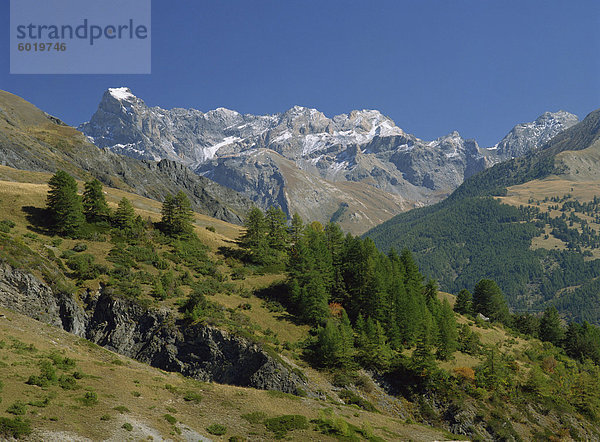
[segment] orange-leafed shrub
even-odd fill
[[[470,382],[474,382],[475,380],[475,374],[474,370],[470,367],[456,367],[453,371],[456,377]]]

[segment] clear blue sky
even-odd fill
[[[355,109],[374,108],[391,117],[403,129],[425,139],[433,139],[455,130],[485,146],[495,144],[515,123],[532,120],[546,110],[565,109],[581,117],[600,106],[600,0],[388,0],[270,0],[152,0],[152,75],[9,75],[9,1],[3,0],[0,6],[0,88],[19,95],[73,125],[90,119],[105,88],[126,85],[151,106],[172,107],[192,107],[205,111],[221,106],[247,113],[277,113],[297,104],[317,108],[329,116]]]

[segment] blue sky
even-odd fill
[[[403,129],[425,139],[433,139],[455,130],[487,147],[497,142],[515,123],[532,120],[545,111],[563,109],[583,116],[600,106],[600,1],[500,0],[371,0],[367,1],[341,0],[214,0],[210,1],[152,0],[152,75],[9,75],[9,1],[3,0],[0,6],[0,88],[24,97],[39,107],[73,125],[90,119],[105,88],[127,85],[150,105],[165,107],[192,107],[205,111],[222,106],[244,113],[279,113],[296,104],[317,108],[329,116],[357,109],[377,109],[392,118]]]

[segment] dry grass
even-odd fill
[[[270,417],[286,414],[301,414],[309,419],[318,418],[320,410],[332,406],[328,403],[246,388],[198,382],[173,373],[167,373],[110,352],[56,328],[41,324],[31,319],[0,308],[0,338],[5,343],[0,350],[0,378],[3,382],[1,416],[12,417],[3,410],[15,401],[32,402],[51,398],[47,407],[27,406],[26,418],[30,419],[38,439],[57,438],[72,438],[75,434],[95,440],[106,439],[115,440],[157,438],[183,439],[164,418],[167,413],[175,417],[179,428],[187,427],[198,433],[189,433],[197,440],[201,434],[216,440],[226,440],[233,435],[251,436],[259,440],[271,440],[272,436],[262,424],[252,424],[240,417],[245,414],[259,411]],[[386,415],[371,413],[344,406],[333,407],[334,412],[360,428],[363,422],[369,422],[378,436],[396,440],[431,440],[443,437],[438,431],[417,425],[405,425]],[[52,352],[74,359],[77,366],[64,372],[71,373],[76,370],[86,375],[77,382],[77,390],[64,390],[56,385],[43,388],[25,384],[30,375],[39,374],[38,361]],[[307,430],[297,430],[288,434],[292,440],[336,440],[313,431],[312,427]],[[215,422],[227,426],[227,433],[220,438],[208,435],[204,428]],[[79,399],[88,391],[95,391],[99,399],[96,405],[84,406]],[[35,351],[13,349],[14,338],[27,346],[34,345]],[[199,403],[182,399],[187,391],[202,395]],[[126,421],[134,427],[130,433],[121,427]],[[114,407],[125,407],[128,411],[121,413]]]

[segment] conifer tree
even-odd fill
[[[254,207],[249,211],[244,224],[246,231],[240,238],[239,242],[241,247],[249,250],[251,259],[255,262],[262,264],[268,260],[268,250],[267,227],[265,217],[262,211],[258,207]]]
[[[65,172],[61,170],[51,177],[48,183],[50,188],[47,198],[47,209],[49,211],[54,230],[59,234],[68,236],[72,236],[77,234],[84,221],[81,199],[77,193],[77,185],[75,179]]]
[[[449,359],[457,347],[458,336],[457,331],[457,326],[453,311],[446,299],[444,299],[441,305],[440,314],[440,319],[438,323],[438,342],[436,355],[438,359],[445,360]]]
[[[564,338],[565,332],[562,326],[558,311],[554,306],[546,308],[540,321],[539,330],[539,337],[541,340],[550,342],[557,346],[560,346]]]
[[[277,208],[270,206],[266,213],[266,220],[268,244],[270,248],[278,251],[282,251],[286,250],[289,242],[288,230],[286,225],[287,221],[287,217],[281,208]]]
[[[354,339],[354,333],[349,319],[347,314],[345,310],[342,310],[342,314],[340,319],[339,326],[341,342],[341,351],[340,364],[345,367],[352,365],[353,358],[355,354]]]
[[[162,230],[169,234],[172,233],[172,229],[174,224],[175,216],[175,198],[171,194],[167,194],[165,198],[162,205],[161,212],[161,220]]]
[[[338,365],[342,351],[341,343],[342,344],[340,332],[333,319],[328,319],[324,327],[319,328],[317,336],[316,355],[323,366],[328,367],[333,367]]]
[[[194,218],[190,202],[186,194],[180,190],[174,198],[174,208],[172,224],[172,232],[177,234],[193,232],[193,227],[192,223]]]
[[[106,221],[110,215],[109,208],[104,195],[102,185],[97,179],[85,183],[85,188],[82,201],[84,213],[88,222]]]
[[[304,229],[303,220],[297,212],[293,216],[291,221],[290,234],[290,241],[295,245],[300,239],[302,235]]]
[[[473,314],[472,298],[472,294],[466,289],[462,289],[457,295],[456,302],[454,307],[454,311],[461,314]]]
[[[411,367],[416,373],[418,375],[423,378],[427,377],[435,370],[435,358],[432,352],[432,339],[431,332],[432,328],[430,322],[431,318],[428,319],[419,324],[416,334],[416,346],[411,356]]]
[[[117,227],[127,230],[135,228],[135,212],[133,207],[131,203],[127,198],[123,197],[119,202],[116,210],[114,216],[114,221]]]
[[[476,284],[473,296],[473,310],[486,316],[495,321],[506,323],[509,321],[510,317],[506,301],[499,287],[493,280],[487,279],[482,279]]]

